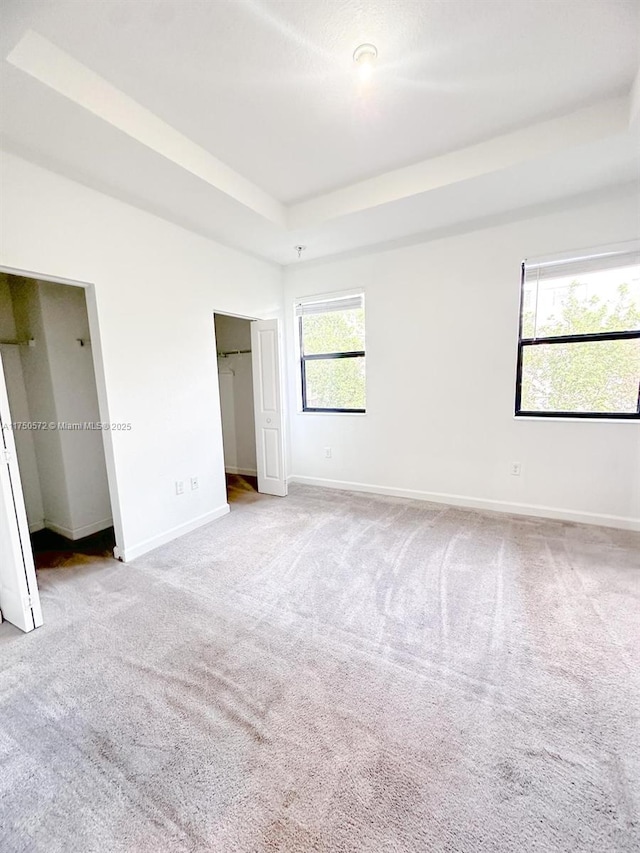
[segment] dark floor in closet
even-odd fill
[[[250,501],[258,496],[258,483],[257,476],[228,474],[226,476],[228,502],[232,507],[234,503]]]
[[[74,555],[98,556],[111,557],[115,543],[114,529],[111,527],[104,530],[78,540],[70,540],[59,534],[47,529],[40,530],[31,535],[31,541],[36,569],[55,568],[68,563]]]

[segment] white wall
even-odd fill
[[[32,532],[44,528],[44,511],[34,443],[34,435],[33,431],[18,429],[14,434],[29,527]],[[12,419],[16,422],[28,423],[32,421],[26,392],[21,355],[21,348],[14,346],[0,346]],[[15,340],[18,336],[15,320],[11,291],[8,277],[0,272],[0,340]]]
[[[227,511],[216,360],[212,316],[215,311],[258,317],[280,316],[282,303],[281,269],[217,244],[7,153],[2,158],[3,192],[0,265],[94,284],[95,292],[88,292],[93,353],[98,367],[98,392],[103,420],[132,423],[131,432],[114,432],[107,438],[106,457],[112,485],[117,478],[120,505],[112,498],[117,538],[127,560]],[[175,480],[185,480],[185,494],[176,496]],[[198,475],[200,489],[191,492],[187,480]],[[99,330],[90,310],[96,305]]]
[[[256,475],[257,471],[253,387],[252,359],[251,352],[240,352],[233,355],[218,358],[225,469],[229,473]],[[216,314],[215,319],[216,344],[218,353],[251,349],[251,325],[249,320]]]
[[[22,339],[33,339],[35,346],[21,348],[20,355],[23,369],[24,385],[31,421],[49,424],[58,421],[43,315],[38,282],[33,280],[17,279],[10,283],[17,334]],[[56,430],[38,430],[32,432],[37,465],[43,511],[43,526],[47,526],[47,520],[52,521],[54,527],[69,528],[72,524],[61,443],[61,434]],[[25,478],[21,468],[21,479],[24,486]]]
[[[45,282],[38,284],[57,420],[70,423],[91,423],[100,421],[96,384],[90,342],[81,347],[78,339],[89,342],[90,334],[84,289]],[[71,538],[79,538],[111,526],[112,520],[102,436],[99,431],[83,430],[79,431],[60,431],[59,435],[69,506],[69,527],[58,531]],[[45,505],[45,519],[52,521]]]
[[[292,475],[301,481],[386,490],[399,494],[625,526],[640,526],[640,426],[636,423],[513,419],[520,262],[529,257],[637,238],[639,215],[637,193],[624,191],[591,203],[457,236],[336,261],[287,268],[285,275],[285,314],[287,318],[290,398],[294,403],[290,421]],[[298,413],[299,388],[292,304],[296,297],[360,288],[366,292],[367,414],[363,416]],[[516,460],[523,466],[520,478],[510,475],[510,464]],[[324,447],[332,447],[332,459],[324,459]]]
[[[223,314],[216,314],[214,320],[217,352],[224,352],[251,349],[251,321],[243,318],[230,316]]]

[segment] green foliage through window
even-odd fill
[[[304,355],[358,351],[364,350],[364,308],[342,311],[332,311],[327,313],[306,315],[302,317],[303,327]]]
[[[522,335],[520,347],[521,381],[520,412],[615,415],[639,415],[640,373],[640,269],[634,265],[620,270],[612,269],[577,276],[571,279],[551,279],[538,286],[537,281],[525,281],[522,308]]]
[[[304,410],[364,411],[366,406],[364,308],[360,297],[354,300],[360,303],[359,307],[352,307],[353,298],[347,303],[351,307],[339,308],[340,300],[328,304],[329,310],[324,311],[316,309],[300,315],[298,319],[300,325]]]

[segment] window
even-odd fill
[[[296,307],[299,329],[302,390],[302,407],[304,412],[365,412],[365,359],[364,296],[360,294],[346,297],[301,302]]]
[[[515,413],[520,415],[640,419],[640,250],[627,247],[623,250],[595,252],[588,256],[537,263],[523,263]]]

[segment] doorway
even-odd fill
[[[217,358],[225,472],[227,484],[227,498],[231,506],[249,495],[258,494],[254,396],[251,333],[251,320],[215,312],[214,322]]]
[[[285,453],[283,402],[279,328],[277,320],[257,320],[214,312],[214,328],[216,345],[225,474],[227,481],[227,498],[230,505],[258,493],[286,496]]]
[[[0,271],[0,348],[20,479],[33,555],[38,569],[72,564],[80,556],[84,563],[90,555],[112,556],[115,538],[90,327],[85,286],[42,280]]]

